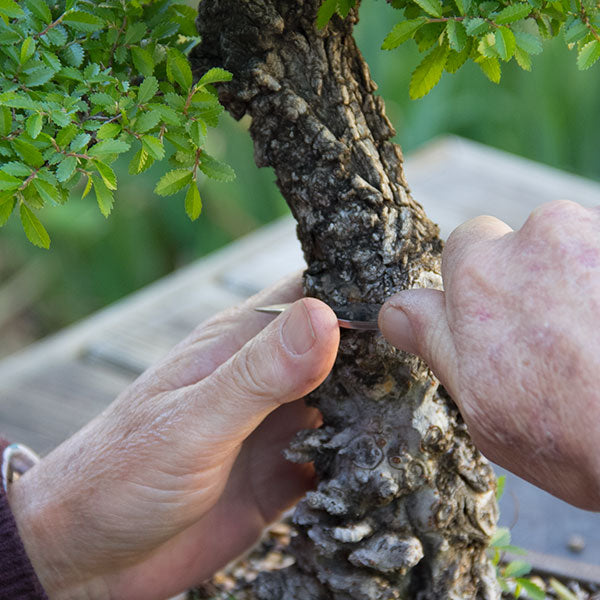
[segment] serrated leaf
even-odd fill
[[[88,177],[82,195],[82,199],[83,199],[88,195],[91,190],[93,182],[91,177]]]
[[[158,80],[153,76],[148,76],[144,80],[140,85],[138,91],[138,97],[137,101],[140,105],[149,101],[155,96],[159,89]]]
[[[96,196],[96,200],[101,212],[104,217],[108,217],[112,210],[114,202],[114,194],[106,185],[103,179],[94,174],[93,173],[92,178],[94,191]]]
[[[426,56],[417,67],[412,75],[409,88],[409,94],[412,99],[417,99],[426,95],[439,81],[445,67],[449,52],[448,46],[444,45],[437,47]]]
[[[9,135],[12,129],[12,111],[8,107],[4,106],[0,106],[0,136],[4,137],[5,136]]]
[[[44,202],[53,203],[59,203],[61,199],[60,192],[55,186],[48,182],[38,178],[33,179],[33,185],[40,196]]]
[[[27,166],[23,163],[15,161],[11,161],[2,165],[0,170],[3,172],[16,177],[28,177],[31,173],[31,168]]]
[[[37,87],[43,85],[49,81],[53,78],[55,73],[53,69],[49,67],[45,66],[40,66],[31,70],[24,74],[23,78],[23,83],[28,87]]]
[[[531,56],[520,48],[517,47],[514,56],[517,63],[522,69],[527,71],[531,71],[532,62],[531,60]]]
[[[121,140],[110,139],[102,141],[93,146],[87,153],[90,157],[101,158],[116,154],[120,154],[128,151],[131,145]]]
[[[531,564],[525,561],[517,560],[509,562],[503,570],[503,576],[507,578],[512,578],[521,577],[529,573],[532,568]]]
[[[0,191],[12,191],[17,189],[21,186],[22,180],[7,173],[3,171],[0,171]]]
[[[20,53],[20,64],[23,65],[35,54],[36,46],[35,40],[31,36],[26,38],[23,42],[21,46]]]
[[[440,0],[414,0],[422,9],[430,15],[438,18],[442,17],[442,6]]]
[[[74,124],[70,124],[64,128],[57,134],[56,139],[57,144],[62,148],[66,147],[70,143],[77,133],[78,129]]]
[[[527,592],[527,594],[530,600],[546,600],[546,593],[541,588],[531,581],[527,579],[523,578],[519,578],[515,581]]]
[[[592,40],[584,45],[579,51],[577,61],[577,66],[579,70],[586,70],[592,66],[600,57],[600,42],[597,40]]]
[[[164,105],[159,105],[152,103],[149,107],[150,109],[155,111],[159,114],[161,119],[168,125],[181,125],[181,118],[178,113],[168,106]]]
[[[67,41],[67,34],[65,28],[61,26],[57,26],[48,30],[48,32],[40,39],[46,38],[48,42],[53,46],[58,47],[63,47]]]
[[[152,76],[154,69],[154,61],[152,56],[148,50],[134,45],[131,49],[131,54],[133,63],[137,70],[146,78]]]
[[[91,140],[91,135],[86,133],[80,133],[72,140],[69,147],[72,152],[78,152],[84,149]]]
[[[512,23],[519,20],[524,19],[532,12],[532,7],[527,3],[517,2],[506,7],[494,16],[492,16],[492,19],[496,24],[501,25]]]
[[[8,220],[12,213],[16,204],[16,198],[14,198],[12,194],[0,194],[0,227],[4,226]]]
[[[84,57],[84,52],[83,48],[80,44],[76,43],[68,46],[61,52],[61,56],[65,62],[73,67],[79,67],[83,63]]]
[[[56,176],[59,182],[66,182],[71,178],[74,173],[77,166],[77,158],[73,156],[67,156],[59,165],[56,171]]]
[[[142,146],[149,156],[155,159],[160,160],[164,157],[165,152],[163,144],[159,139],[151,135],[144,135],[141,140],[142,142]]]
[[[199,147],[203,146],[205,142],[205,131],[202,123],[197,121],[191,122],[189,133],[192,140],[195,145]]]
[[[568,588],[556,579],[551,577],[549,581],[551,587],[556,593],[561,600],[578,600],[577,596],[571,592]]]
[[[45,162],[41,153],[37,148],[30,143],[19,138],[12,140],[11,144],[18,155],[25,163],[37,168],[42,166]]]
[[[108,165],[98,160],[94,160],[94,164],[105,184],[108,189],[113,190],[117,190],[117,181],[116,176],[112,168]]]
[[[338,0],[338,4],[337,9],[339,15],[343,18],[347,17],[351,8],[353,8],[355,4],[355,0]]]
[[[47,249],[50,247],[50,238],[46,230],[42,224],[32,211],[25,204],[21,204],[20,209],[20,216],[22,225],[26,235],[30,242],[36,246]]]
[[[459,54],[452,49],[449,53],[445,68],[447,72],[453,74],[457,72],[465,63],[470,53],[470,44],[468,44]]]
[[[121,124],[114,122],[110,123],[106,123],[99,128],[96,133],[96,139],[101,140],[106,140],[115,138],[121,131]]]
[[[125,35],[125,43],[130,45],[139,43],[144,37],[147,31],[147,25],[143,22],[136,22],[128,25]]]
[[[320,29],[324,28],[329,22],[331,18],[335,12],[337,8],[337,0],[324,0],[318,10],[316,22],[317,27]]]
[[[464,25],[460,22],[449,20],[446,26],[446,32],[451,49],[457,52],[461,52],[465,46],[468,39]]]
[[[425,17],[420,17],[420,18],[403,21],[395,25],[388,35],[385,38],[381,48],[385,50],[392,50],[413,37],[420,27],[428,21]]]
[[[226,82],[231,81],[233,76],[230,72],[224,69],[220,68],[212,68],[204,74],[200,79],[198,83],[199,86],[220,82]]]
[[[157,194],[161,196],[167,196],[175,194],[191,182],[193,175],[190,169],[174,169],[163,175],[157,184],[154,191]]]
[[[514,34],[517,47],[529,54],[537,55],[542,52],[542,45],[540,40],[535,36],[525,32],[515,31]]]
[[[42,129],[43,123],[43,118],[41,114],[37,113],[33,113],[26,121],[26,130],[29,135],[32,139],[36,139],[40,133]]]
[[[464,22],[467,33],[470,36],[476,36],[481,34],[487,31],[489,27],[488,23],[482,18],[477,17],[473,18],[465,19]]]
[[[177,82],[184,90],[188,90],[192,86],[193,78],[190,66],[185,56],[178,50],[174,48],[169,48],[167,51],[167,77],[170,82]]]
[[[128,171],[130,175],[134,175],[138,174],[148,168],[147,164],[149,161],[149,157],[147,152],[142,148],[136,152],[129,164]],[[153,162],[153,159],[150,160]]]
[[[510,544],[511,539],[511,535],[509,529],[500,526],[492,536],[489,542],[489,547],[497,547],[504,546]]]
[[[89,98],[91,102],[95,105],[102,106],[110,106],[115,104],[116,100],[111,96],[104,92],[100,92],[102,93],[97,93],[91,94]]]
[[[516,48],[516,40],[512,31],[506,26],[496,28],[495,37],[495,46],[499,55],[504,61],[508,61],[513,55]]]
[[[195,181],[192,181],[188,190],[186,194],[185,203],[185,209],[187,214],[192,221],[196,220],[199,216],[201,212],[202,207],[202,203],[201,199],[200,194]]]
[[[44,22],[48,24],[52,21],[52,16],[49,8],[45,0],[26,0],[25,3],[26,5],[33,14]]]
[[[210,178],[218,181],[225,182],[233,181],[235,178],[235,172],[231,166],[215,158],[204,152],[203,151],[199,167],[202,172]]]
[[[145,133],[157,126],[161,119],[161,115],[158,111],[150,110],[151,111],[142,112],[136,119],[133,128],[136,132],[141,133]]]
[[[0,0],[0,14],[7,16],[9,18],[17,18],[21,17],[25,15],[24,11],[19,7],[17,3],[12,0]]]
[[[96,16],[84,11],[75,10],[66,13],[62,20],[64,24],[69,26],[76,30],[88,33],[90,33],[101,30],[104,26],[104,21]]]
[[[590,31],[587,25],[579,20],[575,20],[564,32],[564,39],[567,44],[571,44],[579,41],[585,37]]]
[[[499,83],[501,78],[501,69],[500,64],[497,58],[491,57],[493,58],[484,58],[476,61],[479,66],[488,79],[494,83]]]

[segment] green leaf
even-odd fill
[[[186,194],[185,203],[185,209],[187,214],[192,221],[196,220],[199,216],[201,212],[202,207],[202,203],[201,199],[200,194],[195,181],[192,181],[188,190]]]
[[[496,530],[496,531],[491,538],[489,543],[490,547],[499,547],[504,546],[510,544],[511,538],[510,532],[507,528],[501,527]]]
[[[439,18],[442,17],[442,6],[440,0],[414,0],[423,10],[432,16]]]
[[[80,152],[86,148],[91,139],[91,135],[87,133],[80,133],[72,140],[69,147],[72,152]]]
[[[527,18],[532,11],[532,6],[526,3],[517,2],[506,7],[494,16],[492,16],[492,19],[496,24],[501,25],[510,23]]]
[[[20,53],[20,64],[23,65],[35,54],[36,46],[35,40],[31,37],[27,37],[23,42],[21,46]]]
[[[78,129],[74,124],[70,124],[65,127],[58,133],[56,137],[56,141],[60,148],[64,148],[70,143],[77,133]]]
[[[167,196],[175,194],[192,181],[193,175],[191,169],[175,169],[168,172],[160,179],[155,188],[155,193],[161,196]]]
[[[114,197],[113,193],[106,185],[103,179],[94,174],[92,177],[94,190],[99,208],[104,217],[108,217],[111,213],[114,202]]]
[[[0,136],[4,137],[5,136],[9,135],[12,129],[12,112],[9,107],[4,106],[0,106]]]
[[[149,101],[155,96],[159,89],[158,81],[154,76],[150,76],[145,78],[143,82],[139,86],[137,103],[141,104],[145,103]]]
[[[200,79],[197,86],[200,86],[220,82],[224,82],[231,81],[233,76],[230,72],[224,69],[220,68],[212,68],[204,74]]]
[[[141,133],[145,133],[157,126],[161,119],[161,116],[159,112],[150,110],[151,111],[142,112],[136,119],[133,127],[136,132]]]
[[[143,149],[147,152],[149,156],[155,159],[160,160],[164,157],[165,152],[163,144],[159,139],[151,135],[144,135],[141,140]]]
[[[167,77],[170,82],[177,82],[184,90],[188,90],[192,86],[193,78],[190,66],[185,56],[178,50],[174,48],[169,48],[167,52]]]
[[[9,18],[17,18],[21,17],[25,15],[24,11],[19,7],[17,3],[12,0],[0,0],[0,14],[5,16]]]
[[[461,52],[467,43],[467,34],[464,25],[460,22],[450,20],[446,26],[446,32],[451,49],[457,52]]]
[[[456,73],[465,63],[470,53],[470,45],[467,45],[459,54],[453,50],[450,51],[445,67],[446,71],[452,74]]]
[[[508,27],[500,27],[496,29],[495,36],[495,46],[499,55],[504,61],[508,61],[513,55],[516,48],[516,40],[514,34]]]
[[[129,151],[130,145],[124,141],[111,139],[102,141],[93,146],[87,153],[90,157],[99,158],[104,158],[111,155],[123,153]]]
[[[499,83],[501,78],[501,68],[498,59],[493,57],[489,58],[484,58],[476,60],[481,69],[488,79],[494,83]]]
[[[496,494],[495,492],[496,501],[500,501],[501,498],[504,492],[506,483],[506,477],[507,476],[504,475],[497,477],[496,482]]]
[[[62,21],[65,24],[79,31],[90,33],[100,30],[104,27],[104,21],[98,17],[87,12],[74,10],[66,13]]]
[[[600,41],[596,40],[592,40],[584,45],[579,51],[577,61],[577,66],[579,70],[585,70],[591,67],[600,57]]]
[[[25,3],[26,5],[33,14],[44,22],[48,24],[52,21],[52,17],[51,12],[45,0],[26,0]]]
[[[43,119],[41,113],[34,113],[26,120],[26,130],[29,135],[32,139],[36,139],[40,133],[43,125]]]
[[[109,190],[117,190],[117,181],[116,176],[112,168],[108,165],[98,160],[94,160],[94,164],[99,173],[102,178],[104,183]]]
[[[511,562],[504,568],[503,573],[504,577],[509,578],[521,577],[527,574],[531,571],[532,567],[527,561],[516,560]]]
[[[542,52],[542,45],[540,40],[535,36],[525,32],[515,31],[514,34],[517,47],[527,53],[536,55]]]
[[[17,161],[11,161],[2,165],[1,170],[5,173],[7,173],[16,177],[28,177],[31,173],[31,168],[26,166],[25,164]]]
[[[388,35],[386,37],[381,47],[383,50],[390,50],[397,47],[406,41],[414,37],[415,34],[420,27],[428,21],[424,16],[419,18],[403,21],[395,25]]]
[[[517,578],[516,581],[527,593],[528,597],[532,600],[546,600],[546,594],[544,590],[531,581],[527,579],[523,578]]]
[[[140,150],[138,150],[130,162],[129,165],[128,171],[130,175],[136,175],[150,167],[154,161],[142,147]]]
[[[61,52],[61,56],[66,63],[74,67],[79,67],[83,63],[84,57],[84,52],[83,47],[79,44],[75,43],[68,46]]]
[[[350,10],[355,4],[355,0],[338,0],[338,14],[344,18],[348,15]]]
[[[567,44],[571,44],[579,41],[585,37],[589,33],[589,29],[587,25],[579,20],[575,20],[569,27],[564,30],[564,39]]]
[[[56,171],[56,176],[59,182],[66,182],[71,178],[74,173],[78,163],[77,158],[73,156],[67,156],[59,165]]]
[[[96,139],[100,140],[114,139],[121,131],[121,124],[114,122],[110,123],[106,123],[99,128],[96,133]]]
[[[59,190],[55,186],[48,182],[38,178],[33,179],[33,184],[40,196],[44,201],[52,204],[55,203],[60,203],[61,198]]]
[[[100,92],[102,93],[97,93],[91,94],[89,98],[91,102],[95,105],[104,106],[111,106],[116,104],[116,100],[111,96],[104,92]]]
[[[531,71],[531,67],[532,65],[531,60],[531,56],[520,48],[517,47],[514,56],[517,63],[522,69],[527,71]]]
[[[27,87],[37,87],[43,85],[49,81],[53,78],[55,73],[53,69],[49,67],[44,66],[40,66],[26,73],[23,78],[23,81]]]
[[[3,171],[0,171],[0,191],[12,191],[17,189],[21,186],[22,180],[7,173]]]
[[[445,67],[449,52],[448,46],[444,45],[436,48],[427,55],[416,68],[412,75],[409,88],[409,94],[412,99],[417,99],[426,95],[439,81]]]
[[[549,582],[551,586],[561,600],[578,600],[577,596],[574,594],[565,586],[555,578],[550,578]]]
[[[227,164],[215,158],[204,152],[203,151],[199,167],[202,172],[210,178],[223,182],[228,182],[235,179],[235,170]]]
[[[134,45],[131,49],[131,53],[133,64],[140,73],[146,77],[151,77],[154,70],[154,61],[152,56],[148,50]]]
[[[337,8],[337,0],[324,0],[318,10],[316,22],[317,27],[320,29],[324,28],[329,22],[331,18],[335,12]]]
[[[482,18],[477,17],[473,18],[465,19],[464,22],[467,33],[470,36],[476,36],[481,34],[487,31],[489,27],[488,23]]]
[[[16,204],[16,199],[10,194],[0,194],[0,227],[4,226],[8,220],[12,213]]]
[[[34,214],[25,204],[21,204],[20,209],[20,217],[23,228],[27,237],[31,243],[38,247],[48,249],[50,245],[50,238],[46,230],[40,221]]]
[[[205,144],[205,129],[202,122],[197,121],[193,121],[190,126],[189,134],[192,140],[196,146],[201,147]]]
[[[42,166],[45,162],[41,153],[35,146],[19,138],[12,140],[12,145],[19,157],[26,163],[37,168]]]

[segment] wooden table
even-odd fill
[[[290,217],[261,229],[221,250],[182,269],[71,327],[0,362],[0,431],[10,439],[23,442],[44,455],[103,409],[123,388],[202,320],[227,306],[233,305],[304,264]],[[535,206],[554,199],[568,198],[589,206],[600,205],[600,184],[596,183],[456,137],[445,137],[432,142],[408,158],[406,172],[415,198],[422,203],[430,217],[439,224],[444,238],[458,224],[479,214],[493,214],[517,228]],[[511,476],[502,508],[504,520],[510,521],[513,511],[509,502],[514,494],[520,501],[519,524],[552,518],[553,527],[538,527],[544,535],[517,527],[513,533],[515,543],[534,549],[563,555],[568,531],[560,531],[559,523],[566,523],[566,529],[588,538],[588,547],[579,557],[595,564],[600,563],[600,535],[590,536],[590,531],[600,532],[600,517],[571,508]]]

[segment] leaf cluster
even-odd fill
[[[382,44],[382,49],[391,50],[412,39],[425,56],[412,74],[409,91],[411,98],[416,99],[428,94],[439,81],[444,72],[455,73],[469,60],[474,61],[491,81],[500,83],[502,63],[514,60],[523,70],[531,70],[532,56],[541,53],[543,41],[561,35],[568,47],[577,50],[577,67],[582,70],[590,68],[600,57],[600,3],[596,0],[390,0],[391,4],[402,13],[402,18],[392,29]],[[331,9],[336,0],[323,0],[317,20],[318,25],[324,27],[336,10],[342,17],[341,5],[349,2],[337,0],[337,8]]]
[[[212,83],[231,79],[229,72],[214,68],[195,83],[185,53],[198,41],[194,26],[195,12],[191,7],[168,0],[104,0],[101,4],[90,0],[48,1],[44,0],[0,1],[0,226],[4,225],[16,208],[28,239],[37,246],[48,248],[51,238],[35,213],[45,205],[65,205],[71,189],[81,183],[84,196],[93,191],[100,210],[106,217],[111,212],[118,181],[111,164],[129,149],[135,150],[128,172],[135,176],[170,154],[172,169],[159,180],[155,191],[161,195],[174,194],[187,186],[186,212],[194,220],[202,208],[197,182],[199,172],[221,181],[234,178],[233,169],[204,152],[207,128],[216,126],[222,110]]]

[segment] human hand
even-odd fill
[[[303,299],[268,325],[270,318],[253,311],[253,306],[292,301],[302,294],[298,276],[201,325],[159,364],[142,375],[105,411],[12,485],[9,498],[24,544],[41,581],[51,599],[92,599],[163,600],[203,580],[255,542],[266,525],[292,504],[312,485],[314,473],[310,465],[294,465],[284,460],[281,453],[297,430],[318,425],[318,412],[297,400],[319,385],[331,368],[337,351],[339,331],[335,314],[317,299]]]
[[[445,291],[419,289],[404,291],[389,299],[380,313],[379,324],[384,335],[398,348],[422,356],[456,402],[477,446],[491,460],[576,506],[591,510],[600,510],[600,394],[598,382],[600,362],[600,210],[584,208],[570,201],[548,203],[536,209],[518,232],[493,217],[478,217],[460,226],[450,235],[442,256],[442,271]]]

